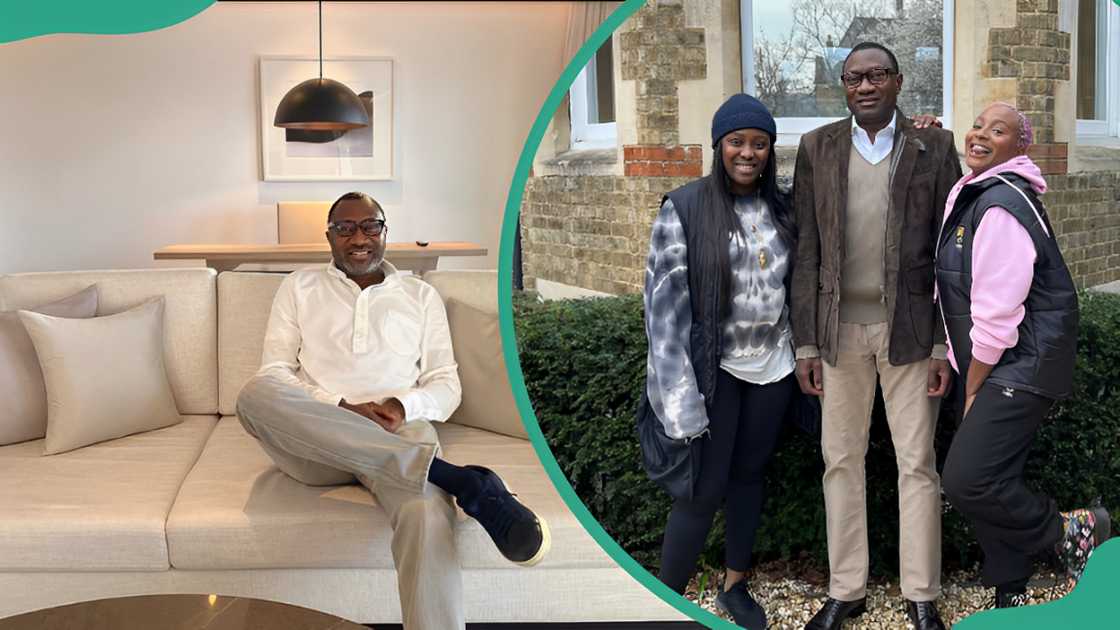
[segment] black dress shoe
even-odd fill
[[[945,627],[939,616],[935,603],[931,601],[918,602],[907,600],[907,613],[914,630],[945,630]]]
[[[736,624],[748,630],[765,630],[767,625],[765,612],[749,592],[747,588],[747,582],[745,579],[737,582],[727,591],[721,591],[716,598],[716,607],[730,615]]]
[[[846,619],[857,617],[866,612],[866,597],[855,601],[845,602],[829,597],[821,608],[806,625],[805,630],[839,630]]]

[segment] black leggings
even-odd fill
[[[1006,388],[988,382],[982,386],[970,411],[958,429],[949,450],[942,475],[942,487],[951,503],[971,524],[985,556],[982,579],[987,586],[1002,586],[1025,582],[1033,573],[1033,554],[1055,546],[1062,534],[1061,522],[1055,502],[1048,496],[1034,492],[1025,482],[1024,469],[1033,439],[1054,401],[1025,391]]]
[[[725,545],[726,567],[741,572],[748,568],[764,498],[764,473],[776,444],[795,382],[792,374],[774,383],[763,385],[748,384],[719,369],[714,400],[709,409],[709,435],[702,438],[700,471],[691,501],[676,500],[669,515],[662,547],[660,580],[682,594],[694,572],[696,561],[703,548],[717,510],[724,504],[727,529]]]

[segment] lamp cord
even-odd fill
[[[318,4],[319,22],[319,62],[320,80],[323,80],[323,64],[322,41],[322,0],[319,0]]]

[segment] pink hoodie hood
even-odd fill
[[[967,184],[984,180],[993,177],[997,174],[1008,173],[1016,174],[1029,182],[1037,194],[1043,194],[1047,189],[1047,185],[1038,166],[1026,155],[1021,155],[991,168],[978,175],[972,172],[965,174],[954,186],[948,196],[943,216],[943,224],[948,217],[962,188]]]

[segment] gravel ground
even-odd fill
[[[786,564],[762,566],[749,576],[750,590],[766,611],[770,628],[801,630],[827,597],[827,577],[815,571],[791,571]],[[994,590],[981,586],[976,571],[960,571],[944,577],[942,597],[938,601],[938,608],[948,627],[970,614],[992,607]],[[909,627],[897,580],[873,582],[868,589],[868,613],[844,625],[845,630],[891,630]],[[694,579],[687,593],[688,598],[721,617],[729,618],[715,608],[716,586],[722,586],[722,572],[711,570]],[[1063,577],[1046,570],[1034,578],[1028,587],[1033,603],[1041,603],[1064,596],[1068,591]]]

